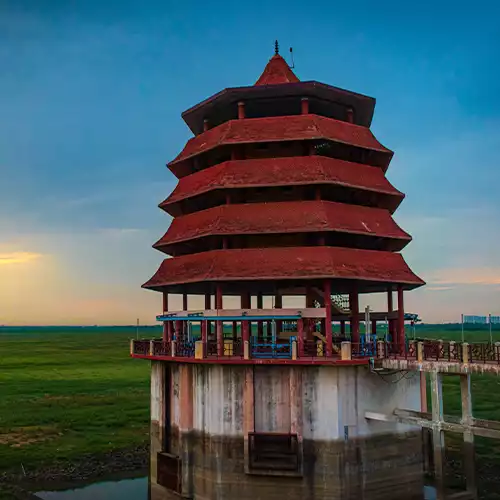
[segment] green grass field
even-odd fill
[[[97,455],[115,449],[131,448],[148,442],[149,422],[149,362],[129,358],[129,339],[136,336],[135,328],[83,328],[77,329],[46,329],[0,330],[0,471],[20,471],[22,463],[25,469],[32,469],[58,461],[70,461],[88,453]],[[474,413],[478,417],[500,421],[500,377],[486,376],[473,376]],[[445,414],[460,414],[460,392],[457,377],[446,377],[444,383]],[[422,325],[417,328],[416,337],[451,339],[459,341],[461,337],[460,329],[447,329]],[[481,440],[478,453],[500,460],[500,449],[495,441]],[[466,339],[470,341],[486,341],[490,338],[487,330],[466,331]],[[160,329],[143,328],[139,337],[150,338],[160,335]],[[500,331],[495,331],[495,340],[500,340]]]
[[[129,339],[135,331],[81,329],[68,332],[61,329],[44,331],[0,335],[0,471],[34,467],[57,460],[71,460],[85,453],[100,453],[115,449],[132,447],[148,441],[149,409],[149,362],[129,358]]]

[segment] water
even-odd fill
[[[95,483],[81,488],[61,491],[44,491],[35,493],[39,498],[45,500],[147,500],[148,496],[148,480],[146,476],[142,478],[131,479],[116,481],[111,481]],[[424,489],[425,500],[435,500],[436,496],[435,489],[430,486],[425,486]]]
[[[43,491],[35,493],[39,498],[45,500],[147,500],[148,496],[148,480],[146,476],[142,478],[130,479],[115,481],[111,481],[95,483],[81,488],[61,491]]]
[[[436,500],[436,491],[434,487],[430,486],[424,486],[424,496],[425,500]]]

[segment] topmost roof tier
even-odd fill
[[[244,101],[246,106],[245,113],[247,118],[258,118],[266,116],[277,116],[301,114],[301,98],[309,98],[309,113],[345,121],[347,109],[353,110],[353,123],[366,127],[371,125],[375,104],[375,99],[370,97],[314,81],[301,82],[280,55],[274,55],[269,61],[262,74],[253,86],[227,88],[185,111],[182,116],[193,133],[197,135],[204,131],[204,121],[208,120],[211,128],[233,119],[237,118],[237,102]]]

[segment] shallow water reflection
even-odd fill
[[[148,496],[148,478],[141,478],[102,482],[92,484],[81,488],[61,491],[45,491],[37,492],[36,495],[43,500],[147,500]]]

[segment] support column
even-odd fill
[[[216,323],[217,352],[218,357],[222,356],[224,352],[223,322],[219,320]],[[221,284],[219,282],[216,286],[216,293],[215,302],[216,300],[215,307],[217,311],[223,309],[222,290]]]
[[[390,316],[394,309],[393,300],[393,294],[392,289],[393,288],[389,287],[387,292],[388,316]],[[393,320],[389,318],[388,321],[388,331],[391,341],[395,346],[396,342],[396,341],[394,333],[394,322]]]
[[[254,366],[247,366],[244,368],[245,378],[243,392],[243,427],[244,445],[245,467],[245,471],[248,473],[250,469],[249,466],[249,451],[248,434],[255,431],[255,419],[254,414],[255,410],[254,403]]]
[[[441,373],[437,372],[430,372],[431,385],[432,415],[433,429],[432,427],[433,437],[434,476],[436,489],[437,500],[444,500],[445,496],[444,474],[445,460],[445,449],[444,432],[441,428],[441,423],[443,419],[442,379]]]
[[[397,289],[398,301],[398,312],[397,329],[398,345],[398,349],[400,353],[404,353],[406,349],[405,335],[404,314],[404,307],[403,288],[400,284]]]
[[[182,339],[185,341],[187,337],[187,331],[188,325],[187,321],[182,321],[180,326],[181,326],[182,335]],[[182,296],[183,302],[183,307],[182,311],[188,311],[188,298],[187,293],[183,293],[183,298]]]
[[[182,491],[191,496],[193,492],[191,491],[193,482],[193,454],[191,448],[191,442],[189,436],[193,428],[193,366],[189,364],[181,364],[179,367],[179,411],[180,455],[183,463],[182,472]]]
[[[351,329],[351,342],[357,344],[360,342],[360,333],[359,310],[359,299],[358,290],[356,289],[349,293],[350,312],[351,318],[350,317]]]
[[[169,339],[169,325],[168,327],[169,322],[165,321],[163,323],[163,327],[162,338],[163,342],[167,342]],[[167,292],[163,292],[163,314],[168,313],[168,294]]]
[[[309,99],[307,98],[302,98],[301,101],[301,114],[309,114]]]
[[[354,122],[354,112],[353,108],[349,107],[348,107],[346,111],[346,114],[347,122],[352,123]]]
[[[250,325],[249,321],[244,320],[242,323],[242,342],[249,341],[250,339]],[[241,309],[251,309],[251,298],[249,292],[244,292],[241,296]]]
[[[377,322],[376,320],[372,320],[371,323],[371,332],[374,337],[376,337],[377,333]]]
[[[289,370],[290,418],[290,434],[297,434],[299,462],[302,469],[303,464],[303,408],[302,371],[293,366],[291,366]]]
[[[263,339],[263,322],[264,321],[261,320],[257,321],[257,333],[259,341],[260,343]],[[263,294],[260,292],[258,292],[256,297],[257,299],[257,309],[263,309]]]
[[[463,433],[463,448],[464,470],[466,481],[466,490],[473,498],[477,498],[476,470],[475,469],[475,453],[474,436],[472,432],[468,431]],[[471,383],[471,378],[470,373],[466,375],[460,375],[461,396],[462,410],[462,423],[465,425],[472,425],[473,421],[472,406]]]
[[[283,307],[282,300],[282,296],[278,291],[275,295],[275,308],[278,309],[282,309]],[[276,321],[276,326],[278,334],[282,331],[282,322],[283,321],[280,320]]]
[[[245,104],[243,101],[239,101],[241,102],[238,102],[238,119],[244,119],[245,117]]]
[[[233,342],[237,340],[237,321],[233,321],[232,324],[232,330]]]
[[[304,319],[300,317],[297,321],[297,326],[298,354],[299,358],[304,357]]]
[[[206,311],[210,310],[211,308],[211,294],[209,293],[205,293],[205,305],[204,307]],[[208,341],[211,335],[211,322],[207,320],[203,322],[207,325],[205,326],[206,332],[206,339],[205,343]]]
[[[324,295],[325,313],[326,313],[324,325],[325,325],[326,349],[326,356],[331,358],[333,350],[332,325],[332,313],[331,290],[331,284],[330,280],[324,280]]]

